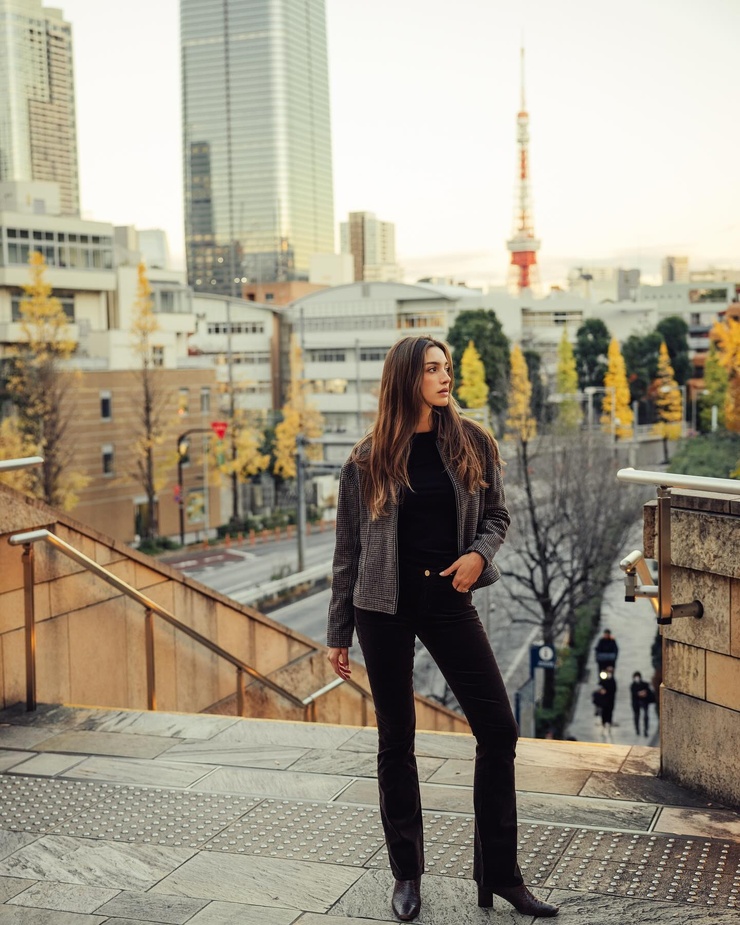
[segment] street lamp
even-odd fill
[[[190,444],[188,439],[191,434],[198,433],[210,433],[215,429],[213,424],[211,428],[192,428],[182,433],[177,439],[177,489],[176,498],[179,509],[179,522],[180,544],[184,546],[185,540],[185,507],[183,477],[183,467],[184,463],[189,457]],[[204,491],[208,491],[207,483],[204,487]]]

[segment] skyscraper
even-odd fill
[[[0,181],[52,181],[59,184],[61,211],[67,214],[79,214],[79,189],[71,26],[63,19],[61,10],[43,8],[40,0],[0,0]]]
[[[325,8],[324,0],[180,0],[181,26],[185,224],[189,284],[201,291],[239,294],[242,282],[308,279],[311,254],[334,252],[333,196]]]
[[[389,222],[379,221],[372,212],[349,212],[348,221],[340,223],[340,249],[342,253],[351,254],[353,258],[355,281],[401,281],[401,269],[396,262],[395,239],[395,225]]]

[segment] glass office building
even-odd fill
[[[44,9],[40,0],[0,0],[0,181],[52,181],[59,184],[61,211],[65,214],[79,215],[79,187],[71,28],[58,9]]]
[[[333,196],[325,8],[324,0],[180,0],[181,30],[185,223],[189,283],[197,290],[239,295],[243,282],[307,280],[311,254],[334,252]]]

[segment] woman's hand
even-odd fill
[[[483,570],[485,563],[482,556],[476,552],[472,552],[464,554],[460,557],[450,566],[439,574],[444,577],[454,573],[453,583],[453,587],[462,593],[466,593],[475,584]]]
[[[338,676],[345,680],[349,679],[351,672],[349,665],[348,651],[348,647],[327,647],[327,657],[331,664],[333,669]]]

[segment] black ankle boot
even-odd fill
[[[535,897],[524,884],[514,887],[489,888],[478,883],[478,906],[484,908],[490,908],[493,904],[492,898],[494,893],[507,901],[519,912],[526,915],[541,917],[552,917],[558,915],[559,907],[543,902]]]
[[[415,918],[419,913],[421,904],[420,885],[420,878],[408,880],[396,880],[392,898],[392,910],[400,921],[409,921]]]

